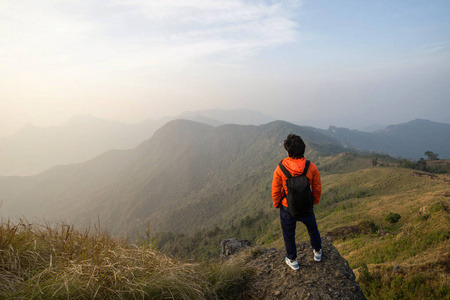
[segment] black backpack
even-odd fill
[[[311,215],[313,211],[313,203],[309,180],[306,176],[310,163],[307,159],[303,173],[298,176],[293,177],[280,161],[279,165],[280,169],[288,179],[286,183],[288,192],[287,195],[288,208],[290,213],[293,217],[306,217]],[[281,206],[281,200],[280,203]]]

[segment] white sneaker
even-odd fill
[[[299,266],[297,261],[296,260],[292,261],[288,258],[286,256],[285,260],[286,264],[294,270],[299,270]]]
[[[318,252],[315,250],[313,250],[314,256],[314,260],[319,262],[320,260],[321,262],[322,250],[321,248],[319,252]]]

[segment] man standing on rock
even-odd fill
[[[280,208],[280,218],[283,235],[287,254],[285,260],[287,265],[293,269],[298,271],[299,267],[297,260],[297,252],[295,238],[296,223],[299,221],[306,225],[309,235],[315,261],[321,261],[322,249],[321,239],[314,214],[313,205],[318,204],[320,200],[321,190],[321,183],[319,171],[315,165],[304,158],[304,154],[306,146],[300,136],[293,134],[289,134],[284,142],[284,147],[289,157],[283,159],[277,167],[273,175],[272,190],[272,198],[274,207]],[[310,188],[311,202],[308,208],[301,213],[300,216],[293,216],[288,206],[288,177],[297,177],[303,174],[308,179],[306,188]],[[306,174],[302,173],[306,170]]]

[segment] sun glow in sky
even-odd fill
[[[450,123],[450,1],[319,1],[171,0],[94,1],[70,0],[14,1],[0,0],[0,137],[13,134],[27,122],[43,127],[63,123],[73,115],[88,114],[103,118],[133,123],[178,114],[186,110],[247,108],[299,124],[326,128],[331,125],[353,128],[361,128],[375,123],[394,124],[420,118]]]

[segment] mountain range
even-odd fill
[[[445,157],[447,125],[421,120],[390,126],[381,131],[370,133],[332,127],[325,130],[279,121],[258,125],[223,124],[208,118],[212,125],[196,121],[178,119],[167,122],[150,137],[133,148],[122,150],[110,150],[84,162],[56,166],[33,176],[0,176],[0,216],[3,220],[21,218],[31,223],[51,223],[62,220],[77,227],[95,226],[138,243],[147,232],[156,233],[158,247],[164,252],[187,257],[209,257],[216,254],[220,239],[232,237],[245,238],[270,247],[284,247],[276,209],[272,207],[271,194],[272,174],[279,161],[286,156],[282,143],[288,133],[295,133],[303,137],[307,145],[306,157],[318,166],[322,178],[323,190],[320,204],[314,209],[322,235],[331,238],[339,251],[357,273],[365,294],[375,299],[390,298],[444,298],[448,295],[445,278],[450,258],[448,254],[449,228],[448,186],[450,179],[448,174],[435,174],[399,167],[399,159],[378,153],[376,146],[388,150],[397,140],[417,151],[434,151]],[[444,173],[449,171],[449,160],[435,161],[442,165]],[[307,240],[306,230],[298,230],[298,240]],[[360,147],[357,141],[365,138],[367,142]],[[380,145],[387,136],[392,140]],[[375,158],[378,162],[376,168],[372,163]],[[395,221],[388,216],[398,216]]]
[[[417,119],[406,123],[395,125],[390,125],[383,129],[372,132],[368,132],[339,128],[333,126],[326,130],[318,130],[322,133],[339,140],[344,146],[363,150],[368,150],[380,153],[388,154],[396,157],[417,160],[423,156],[426,151],[432,151],[439,154],[440,158],[450,158],[450,124],[434,122],[427,120]]]
[[[109,150],[116,149],[132,149],[152,136],[155,131],[168,122],[175,119],[187,119],[214,126],[218,126],[226,124],[251,125],[260,125],[275,121],[274,118],[258,112],[244,109],[232,110],[222,110],[217,109],[185,112],[179,115],[167,117],[157,120],[149,120],[134,124],[128,124],[120,122],[104,120],[90,116],[75,116],[63,125],[44,128],[28,124],[21,129],[18,133],[10,137],[0,138],[0,176],[23,176],[34,175],[49,169],[54,166],[77,163],[91,159]],[[320,133],[334,138],[340,142],[342,146],[361,150],[387,154],[401,158],[416,160],[424,156],[424,151],[432,151],[439,154],[439,158],[450,158],[450,125],[419,119],[407,123],[387,126],[383,129],[370,132],[346,129],[332,126],[328,130],[315,129]]]
[[[404,124],[389,126],[384,130],[371,133],[332,127],[326,130],[292,124],[282,121],[276,121],[262,125],[217,124],[227,119],[223,117],[221,121],[214,121],[212,125],[181,119],[170,121],[157,130],[151,137],[134,148],[123,150],[110,150],[82,163],[55,166],[44,172],[31,176],[0,176],[0,213],[2,217],[37,216],[49,219],[62,218],[82,224],[89,224],[98,217],[105,221],[112,231],[124,234],[134,234],[141,231],[150,219],[155,229],[177,232],[189,232],[242,217],[236,213],[241,207],[238,199],[245,198],[245,209],[263,209],[270,199],[263,204],[259,200],[267,197],[273,167],[285,154],[281,144],[288,133],[296,133],[303,137],[308,145],[307,157],[313,161],[342,152],[368,150],[379,152],[383,150],[422,153],[430,149],[445,155],[450,147],[445,148],[450,141],[450,125],[422,120],[417,120]],[[125,124],[113,122],[103,127],[104,121],[93,118],[72,119],[66,127],[96,122],[111,133],[111,126],[124,129]],[[137,124],[134,133],[140,133],[140,139],[149,134],[158,125],[153,122]],[[139,135],[131,135],[131,128],[126,139],[129,145],[138,142]],[[30,128],[21,132],[20,136],[32,136],[38,128]],[[66,128],[52,128],[47,136],[63,132]],[[188,114],[188,117],[205,119],[202,115]],[[98,129],[97,133],[87,133],[92,137],[102,130]],[[210,215],[215,219],[204,218]],[[326,171],[324,164],[320,169]]]
[[[175,120],[166,124],[149,139],[132,150],[111,150],[91,160],[82,163],[55,167],[37,175],[25,177],[0,177],[0,198],[3,203],[0,212],[3,217],[38,216],[50,220],[62,218],[71,222],[87,225],[99,218],[115,233],[130,234],[142,231],[150,219],[154,229],[178,232],[189,232],[242,217],[243,211],[267,208],[270,201],[268,191],[274,166],[286,155],[281,144],[288,133],[296,133],[302,136],[308,144],[308,158],[313,159],[338,153],[345,150],[335,139],[316,132],[312,129],[280,121],[258,126],[248,125],[224,125],[216,127],[188,120]]]
[[[169,121],[176,119],[187,119],[215,126],[226,124],[258,125],[267,123],[276,120],[271,117],[258,112],[244,109],[234,110],[218,110],[209,110],[185,112],[179,115],[166,117],[159,120],[149,120],[134,124],[130,124],[114,121],[110,121],[90,116],[77,116],[72,118],[66,123],[59,126],[39,127],[29,124],[25,125],[21,130],[11,137],[0,138],[0,175],[8,176],[15,175],[25,176],[37,174],[54,166],[76,163],[88,160],[104,152],[114,149],[130,149],[135,147],[152,136],[155,131]]]

